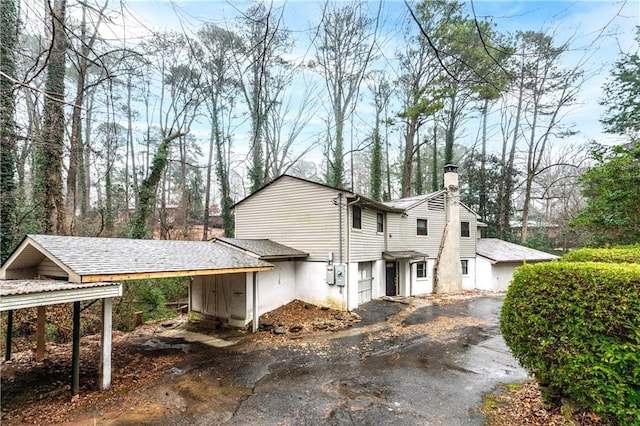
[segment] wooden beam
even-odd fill
[[[72,354],[72,378],[71,391],[73,397],[79,393],[79,359],[80,337],[80,301],[75,301],[73,307],[73,331]]]
[[[111,365],[112,343],[112,298],[104,298],[102,301],[102,322],[101,345],[101,352],[99,372],[99,390],[108,390],[111,384]]]
[[[13,321],[13,310],[8,310],[7,325],[6,340],[5,357],[5,361],[9,361],[11,358],[12,341]]]
[[[37,361],[41,361],[44,359],[45,351],[45,334],[46,312],[46,306],[37,306],[37,335],[36,358]]]
[[[274,266],[265,266],[261,267],[237,268],[202,270],[174,271],[143,272],[137,273],[106,274],[102,275],[86,275],[82,276],[82,283],[86,283],[106,281],[117,281],[161,278],[213,275],[265,271],[272,270]]]

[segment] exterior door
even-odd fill
[[[386,296],[397,296],[397,285],[396,287],[397,279],[397,274],[398,270],[397,263],[397,262],[393,261],[389,262],[386,262]]]
[[[370,301],[372,297],[372,262],[359,262],[358,265],[358,303],[359,305]]]

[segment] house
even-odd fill
[[[476,261],[476,242],[479,237],[478,227],[482,225],[477,214],[459,201],[457,167],[449,165],[445,170],[445,189],[431,193],[388,202],[378,202],[353,192],[286,175],[281,176],[235,205],[236,237],[243,240],[266,239],[307,253],[306,258],[297,258],[292,266],[295,276],[295,297],[309,302],[349,310],[374,298],[399,295],[406,296],[435,292],[448,292],[477,288]],[[268,278],[260,276],[262,285]]]

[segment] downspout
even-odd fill
[[[346,274],[346,284],[344,288],[346,289],[346,306],[345,310],[348,311],[349,309],[349,298],[351,281],[349,271],[347,267]],[[350,233],[351,226],[346,227],[347,237],[347,258],[348,256],[347,262],[350,262],[350,249],[351,243],[350,245],[351,231]],[[347,225],[348,225],[348,219],[349,207],[359,202],[360,202],[360,197],[356,197],[354,201],[347,203],[347,210],[346,208],[347,216]],[[361,223],[362,221],[362,213],[361,215]],[[341,264],[342,262],[342,256],[341,258]]]
[[[339,193],[338,196],[339,218],[339,263],[342,264],[343,262],[343,253],[342,232],[342,227],[343,229],[342,220],[342,199],[343,193]]]
[[[343,263],[343,221],[342,204],[342,200],[343,194],[341,191],[338,195],[339,220],[339,241],[338,239],[339,247],[339,264],[342,265]],[[347,295],[346,307],[348,308],[348,290]],[[340,292],[342,293],[342,288],[340,288]]]

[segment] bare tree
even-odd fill
[[[526,120],[523,136],[526,146],[526,163],[522,217],[521,242],[525,242],[527,238],[527,228],[531,203],[532,190],[535,179],[542,169],[542,163],[554,140],[571,134],[571,130],[563,124],[563,113],[574,101],[580,87],[580,81],[582,73],[578,66],[568,69],[564,69],[559,66],[562,55],[568,48],[566,44],[555,48],[553,37],[540,33],[529,32],[520,34],[521,40],[527,47],[527,58],[525,67],[521,70],[525,75],[525,90],[526,96],[523,110]]]
[[[318,31],[318,35],[313,41],[316,50],[314,67],[324,78],[331,108],[333,131],[327,135],[327,160],[328,164],[327,181],[332,186],[343,187],[345,183],[344,168],[344,128],[354,109],[360,90],[361,84],[370,64],[376,56],[375,52],[378,21],[381,4],[378,10],[378,16],[374,19],[368,16],[364,2],[358,1],[339,7],[326,3],[322,19]]]
[[[80,46],[76,51],[77,62],[73,63],[76,73],[76,92],[73,106],[69,152],[69,162],[67,171],[66,192],[66,227],[69,233],[73,236],[75,225],[75,218],[78,201],[77,181],[78,173],[78,164],[83,162],[83,144],[81,139],[82,129],[81,113],[87,88],[87,76],[89,68],[92,62],[90,58],[98,33],[98,29],[104,17],[104,12],[109,2],[105,2],[97,14],[96,22],[91,35],[87,35],[87,13],[89,9],[87,4],[82,3],[82,20],[80,24]]]
[[[302,132],[315,114],[318,102],[316,86],[308,84],[302,94],[296,93],[285,96],[270,109],[267,116],[265,126],[265,144],[267,148],[265,157],[266,163],[265,168],[267,179],[272,180],[285,173],[299,160],[315,147],[315,141],[311,140],[298,153],[294,153],[294,145]]]
[[[243,55],[237,55],[234,64],[251,120],[251,159],[248,173],[251,183],[251,193],[263,186],[267,177],[267,172],[265,168],[265,138],[267,117],[279,101],[280,96],[288,78],[288,72],[281,73],[283,67],[288,66],[281,56],[288,51],[291,43],[282,23],[282,9],[276,10],[271,7],[267,8],[262,4],[257,4],[249,9],[240,21],[246,37],[244,41],[245,46],[242,52],[234,51]]]
[[[64,144],[65,119],[63,107],[64,101],[64,92],[65,64],[67,45],[66,35],[64,29],[66,9],[66,0],[56,0],[50,12],[52,27],[52,41],[47,64],[46,96],[43,113],[42,138],[37,148],[35,162],[34,202],[37,207],[38,215],[40,219],[41,232],[61,235],[65,234],[64,211],[64,203],[62,191],[62,167]]]

